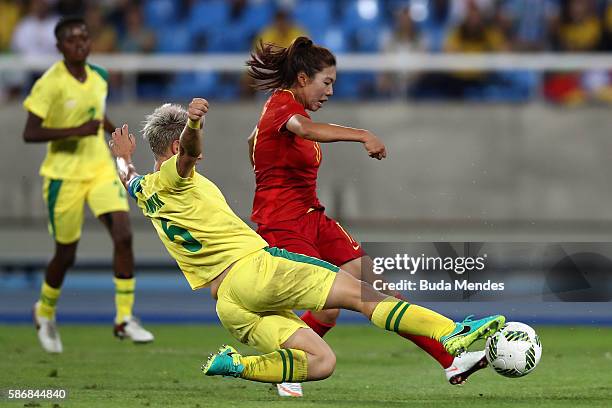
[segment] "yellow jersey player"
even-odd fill
[[[114,247],[114,260],[116,313],[114,330],[115,336],[145,343],[153,340],[153,335],[144,329],[132,315],[135,281],[133,274],[132,236],[129,221],[127,199],[104,139],[104,130],[111,131],[114,127],[105,114],[107,92],[106,71],[87,63],[91,42],[84,20],[77,17],[61,19],[55,28],[58,49],[65,59],[54,64],[36,82],[23,104],[29,115],[22,135],[26,142],[47,142],[47,153],[39,172],[44,179],[43,195],[47,205],[49,231],[55,241],[55,254],[47,267],[39,301],[35,303],[34,317],[42,347],[48,352],[61,353],[63,348],[55,323],[55,310],[66,271],[74,262],[83,220],[85,202],[110,233]]]
[[[122,181],[143,212],[152,222],[160,239],[179,266],[193,289],[209,287],[213,298],[217,299],[216,310],[221,323],[236,339],[261,351],[263,355],[243,356],[230,346],[222,346],[218,353],[212,355],[203,367],[205,375],[223,375],[270,383],[289,381],[299,382],[323,379],[331,375],[335,367],[335,355],[327,343],[293,313],[293,309],[315,310],[341,308],[361,312],[377,326],[391,331],[431,337],[441,342],[449,353],[455,355],[466,349],[473,341],[495,331],[504,324],[505,318],[499,315],[457,323],[433,311],[383,294],[334,265],[318,259],[267,246],[266,242],[233,213],[219,189],[210,181],[194,170],[196,162],[202,158],[201,134],[209,104],[205,99],[194,98],[186,111],[179,106],[167,104],[156,109],[147,119],[143,132],[151,147],[155,160],[155,173],[139,176],[130,158],[135,150],[135,141],[126,124],[114,131],[110,142],[111,150],[116,157]]]

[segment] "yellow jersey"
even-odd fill
[[[232,211],[218,187],[193,169],[190,177],[184,178],[177,173],[177,154],[161,165],[160,171],[131,179],[128,188],[129,194],[135,199],[146,217],[150,218],[161,240],[169,253],[176,261],[192,288],[197,289],[205,286],[232,264],[243,257],[268,246],[265,241]]]
[[[47,70],[36,82],[23,104],[24,108],[42,119],[42,126],[46,128],[68,128],[77,127],[92,119],[100,120],[101,124],[96,135],[84,137],[71,137],[47,143],[47,153],[39,171],[42,176],[54,179],[85,180],[94,178],[102,171],[108,171],[108,166],[115,167],[104,137],[103,125],[107,93],[106,70],[92,65],[86,65],[87,79],[82,83],[71,75],[63,61],[59,61]]]

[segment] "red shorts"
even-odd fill
[[[289,251],[318,258],[338,266],[366,255],[360,244],[351,237],[338,222],[326,216],[322,210],[313,210],[296,219],[278,222],[265,225],[259,225],[257,232],[267,241],[269,245],[285,249]]]

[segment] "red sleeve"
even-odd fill
[[[272,121],[271,127],[277,132],[283,132],[287,121],[292,117],[297,114],[301,115],[307,118],[310,118],[304,107],[300,103],[295,100],[293,94],[289,91],[281,90],[271,97],[268,114],[269,114]]]

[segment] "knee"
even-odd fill
[[[311,366],[313,370],[308,370],[313,374],[309,377],[314,380],[322,380],[327,378],[331,376],[335,370],[336,364],[336,357],[332,350],[328,348],[328,349],[314,356]]]

